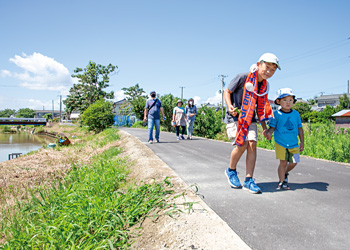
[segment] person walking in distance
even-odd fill
[[[180,99],[177,101],[177,105],[178,106],[174,107],[173,112],[172,122],[175,123],[176,132],[177,140],[181,140],[179,139],[185,140],[184,135],[186,128],[186,112],[184,108],[182,106],[183,104],[181,100]],[[181,137],[180,136],[180,127],[182,128]]]
[[[155,127],[156,133],[155,131],[155,136],[156,142],[159,142],[160,126],[160,112],[162,113],[163,119],[165,121],[165,117],[163,108],[160,100],[156,98],[156,92],[151,90],[150,95],[150,99],[147,100],[145,106],[144,114],[144,118],[143,120],[144,122],[148,121],[148,141],[151,145],[153,142],[153,127]]]
[[[188,101],[188,103],[185,109],[185,113],[187,114],[187,139],[193,140],[192,139],[193,129],[195,118],[197,114],[197,109],[195,105],[194,104],[194,99],[192,98],[191,97]]]

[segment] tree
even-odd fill
[[[92,104],[82,113],[81,118],[82,124],[89,127],[88,128],[89,130],[98,133],[109,127],[113,125],[113,121],[114,117],[112,111],[113,104],[109,101],[105,101],[104,99],[101,99]]]
[[[312,105],[316,104],[316,101],[313,99],[307,99],[307,101],[308,101],[310,105]]]
[[[80,68],[76,68],[72,77],[79,79],[79,83],[73,85],[69,92],[69,94],[63,102],[66,107],[65,109],[66,113],[70,114],[74,111],[78,111],[82,113],[92,104],[101,98],[110,99],[114,99],[114,92],[112,91],[108,93],[103,90],[109,86],[109,75],[117,69],[118,67],[111,64],[104,66],[91,61],[89,63],[84,69]]]
[[[13,109],[7,109],[0,111],[0,117],[8,118],[12,115],[16,113],[17,112]]]
[[[308,120],[307,115],[311,110],[310,106],[306,103],[302,102],[298,102],[294,104],[293,109],[294,109],[299,112],[300,115],[302,120],[306,120],[306,121]]]
[[[135,114],[138,119],[142,120],[144,115],[144,113],[145,103],[147,99],[147,95],[145,95],[145,91],[141,88],[140,89],[139,84],[135,84],[137,85],[127,88],[122,88],[122,89],[126,98],[132,106],[132,110]]]
[[[322,111],[318,113],[317,117],[317,121],[322,123],[326,123],[331,120],[335,120],[335,118],[331,116],[336,112],[335,108],[332,107],[327,105],[325,109]]]
[[[340,110],[345,109],[349,109],[350,105],[349,107],[349,96],[348,98],[347,94],[345,94],[339,97],[339,99],[340,105],[339,103],[340,109]]]
[[[198,111],[194,125],[194,132],[196,135],[203,136],[207,138],[215,138],[216,134],[218,134],[221,130],[222,123],[221,120],[221,111],[220,109],[217,113],[214,108],[210,108],[206,106],[202,106]]]
[[[17,118],[34,118],[35,115],[35,111],[32,109],[26,108],[22,108],[24,109],[19,109],[16,115]]]
[[[44,115],[43,114],[43,118],[50,119],[52,119],[52,113],[48,113]]]

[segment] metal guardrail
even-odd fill
[[[10,155],[9,153],[9,158],[8,159],[10,160],[18,157],[23,153],[11,153]]]

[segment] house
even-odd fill
[[[114,102],[113,106],[113,110],[112,112],[116,115],[130,115],[128,114],[132,113],[132,106],[128,100],[124,99],[121,100],[116,102]]]
[[[347,110],[343,110],[336,113],[332,115],[336,120],[336,126],[339,127],[349,128],[350,130],[350,111],[348,108]]]
[[[51,114],[54,112],[51,110],[35,110],[35,118],[44,118],[42,117],[47,114]],[[54,114],[55,119],[56,117],[60,117],[60,111],[56,111],[55,109]],[[62,114],[63,116],[63,111]]]
[[[333,95],[323,95],[315,98],[315,100],[317,103],[317,107],[319,108],[323,108],[323,110],[327,106],[335,107],[340,104],[339,99],[339,98],[343,96],[345,94],[337,94]],[[347,94],[346,94],[350,99],[350,95],[348,92]]]
[[[122,100],[115,102],[114,101],[113,107],[114,121],[114,125],[117,126],[130,126],[138,120],[136,116],[133,112],[131,103],[127,100],[126,99],[122,99]]]

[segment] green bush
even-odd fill
[[[215,138],[215,137],[218,133],[222,131],[222,125],[223,123],[221,117],[221,111],[217,112],[212,108],[210,108],[206,106],[202,106],[199,110],[198,108],[196,119],[194,125],[194,135],[196,135],[208,138]]]
[[[88,127],[89,131],[93,131],[96,133],[98,133],[107,128],[113,125],[113,121],[112,104],[111,102],[103,100],[99,100],[94,103],[87,108],[81,116],[81,118],[82,124]]]

